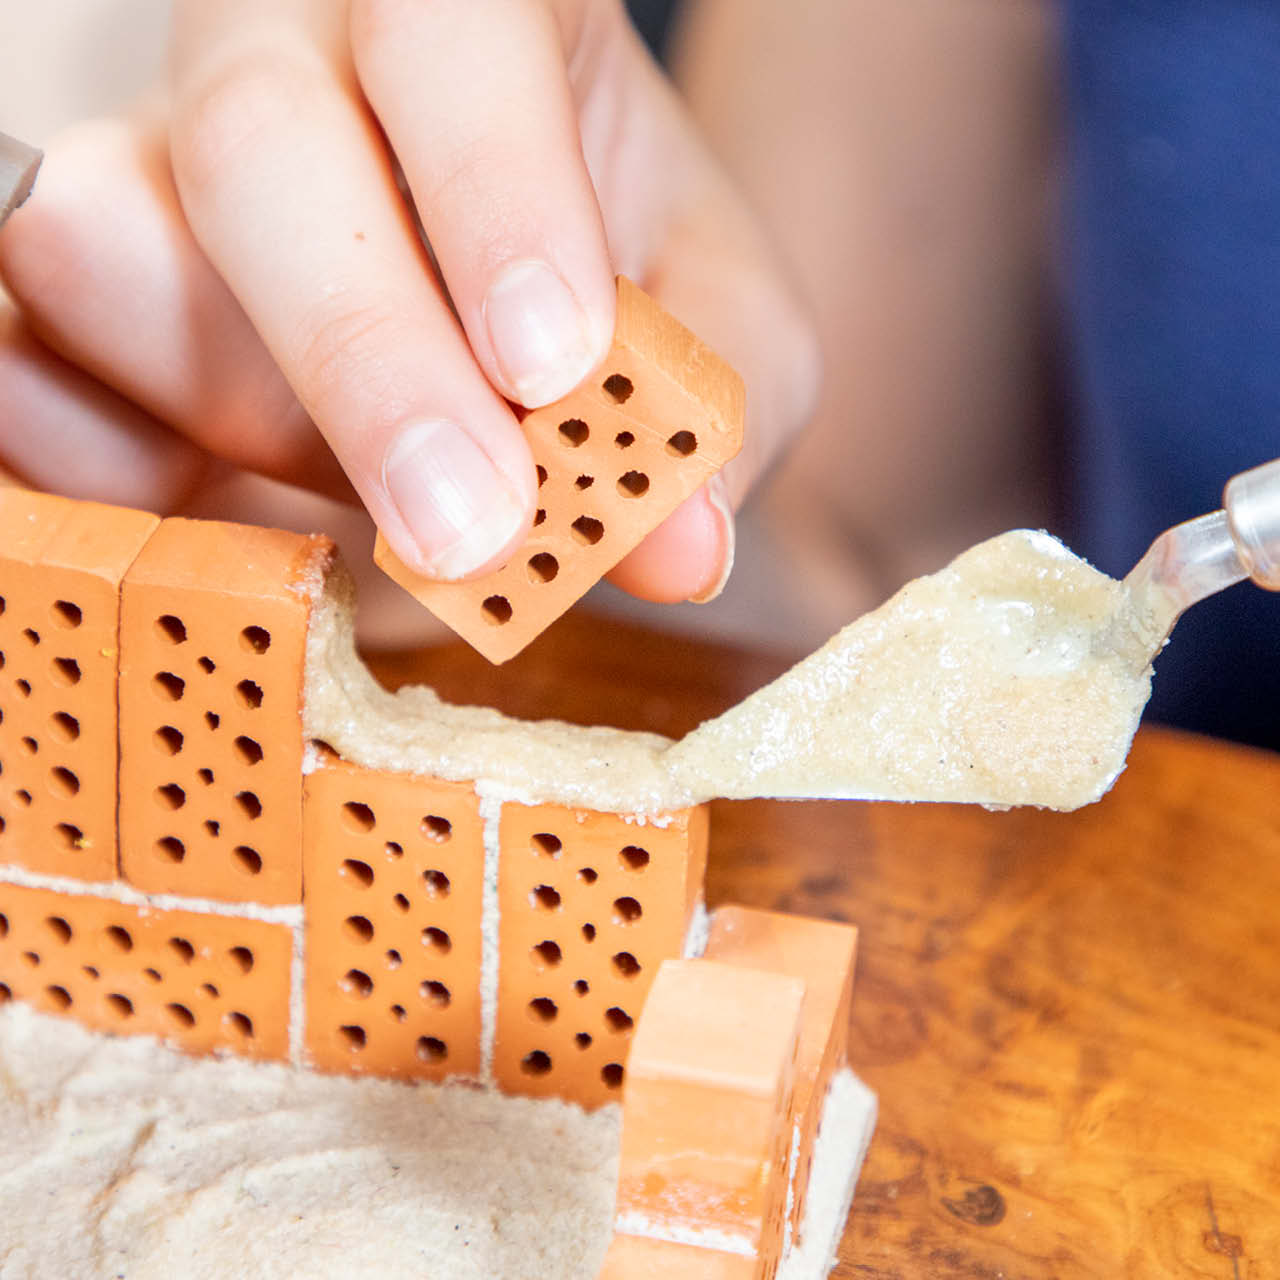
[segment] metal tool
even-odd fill
[[[10,214],[24,202],[30,193],[43,157],[42,151],[0,132],[0,227],[4,224]]]

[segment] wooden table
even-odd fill
[[[854,803],[720,803],[713,809],[709,905],[732,901],[856,922],[862,930],[850,1052],[854,1067],[880,1095],[881,1115],[834,1274],[846,1278],[1210,1277],[1235,1280],[1280,1276],[1280,757],[1157,729],[1143,729],[1117,787],[1101,803],[1076,814]],[[785,664],[578,613],[500,670],[460,646],[379,661],[384,678],[426,680],[450,700],[488,703],[509,712],[680,734],[776,675]]]

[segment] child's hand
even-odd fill
[[[725,475],[735,504],[784,438],[804,421],[817,385],[811,335],[756,225],[703,148],[613,0],[177,0],[168,153],[159,116],[83,126],[51,148],[34,196],[0,234],[0,268],[23,313],[0,317],[0,451],[21,474],[46,487],[103,495],[102,468],[123,473],[104,492],[142,505],[178,506],[213,458],[330,493],[356,492],[401,558],[428,574],[459,578],[499,563],[526,536],[536,487],[528,449],[504,397],[534,407],[565,395],[606,352],[613,328],[613,272],[628,273],[744,372],[750,403],[748,448]],[[652,599],[678,600],[713,588],[732,549],[731,519],[704,491],[691,498],[614,572],[621,586]],[[430,243],[439,277],[415,230],[415,213]]]

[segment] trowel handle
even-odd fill
[[[1234,476],[1225,486],[1223,500],[1229,529],[1240,561],[1256,584],[1267,589],[1280,591],[1280,458]]]

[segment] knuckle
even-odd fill
[[[386,364],[388,353],[399,350],[403,341],[400,322],[394,319],[389,308],[379,303],[357,303],[345,299],[328,302],[320,314],[311,316],[298,334],[292,364],[295,371],[297,388],[303,403],[329,400],[339,393],[344,399],[352,395],[361,396],[372,390],[372,384]]]

